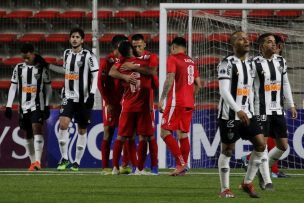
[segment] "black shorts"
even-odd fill
[[[287,133],[287,129],[286,122],[284,115],[259,115],[261,116],[256,116],[258,123],[259,121],[260,127],[265,137],[271,137],[276,139],[279,138],[286,138],[288,137]]]
[[[225,144],[230,144],[235,143],[238,139],[242,138],[244,140],[249,140],[259,134],[263,134],[255,118],[251,118],[249,126],[245,126],[241,121],[237,120],[227,120],[219,119],[219,128],[220,132],[221,142]]]
[[[69,99],[63,99],[62,104],[61,102],[60,116],[62,116],[69,117],[70,119],[74,118],[75,119],[75,123],[78,123],[79,127],[83,128],[83,129],[87,127],[90,122],[91,109],[88,109],[84,103],[82,103],[74,102],[73,100]]]
[[[32,125],[34,123],[38,123],[42,124],[43,122],[43,116],[42,111],[38,110],[34,110],[36,111],[32,111],[22,114],[24,113],[20,113],[19,116],[19,125],[21,129],[26,131],[27,135],[27,138],[31,138],[33,136]]]

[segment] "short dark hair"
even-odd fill
[[[23,53],[24,54],[29,53],[33,53],[34,51],[34,46],[33,45],[29,43],[25,43],[25,45],[24,43],[20,50],[22,54]]]
[[[277,45],[279,43],[284,43],[283,37],[277,34],[274,34],[274,37]]]
[[[233,44],[236,39],[235,35],[238,33],[242,33],[244,31],[239,30],[234,32],[233,32],[230,37],[230,41],[229,41],[231,46],[233,46]]]
[[[141,34],[134,34],[131,38],[131,40],[137,41],[140,40],[144,41],[144,36]]]
[[[124,35],[115,35],[112,39],[111,44],[113,48],[114,49],[118,48],[119,44],[123,41],[127,41],[129,39]]]
[[[74,28],[72,28],[69,35],[71,37],[73,33],[79,33],[79,34],[83,40],[85,36],[83,29],[76,27]]]
[[[186,48],[187,45],[186,40],[185,38],[181,37],[176,37],[172,40],[171,45],[173,45],[174,44],[178,46],[182,46],[182,47]]]
[[[266,38],[270,36],[276,37],[275,36],[273,33],[265,33],[261,35],[260,35],[257,40],[257,42],[260,46],[261,45],[264,43],[265,39]]]
[[[129,41],[122,41],[119,45],[118,50],[122,57],[130,57],[130,50],[132,50],[134,54],[134,49],[132,45]]]

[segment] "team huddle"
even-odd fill
[[[115,35],[112,40],[112,52],[98,64],[97,58],[90,50],[83,48],[84,34],[83,29],[75,28],[70,31],[70,41],[71,49],[65,50],[63,56],[65,75],[59,119],[59,134],[57,138],[61,156],[57,169],[62,172],[68,168],[77,172],[86,147],[87,137],[87,128],[90,122],[90,114],[94,104],[94,97],[98,88],[102,96],[102,115],[104,126],[104,135],[101,145],[103,174],[158,175],[158,148],[155,136],[154,115],[154,94],[158,87],[158,56],[145,50],[146,46],[143,35],[135,33],[130,40],[123,35]],[[236,141],[240,138],[251,141],[254,149],[248,159],[247,172],[240,187],[253,198],[259,197],[256,193],[252,183],[255,176],[259,176],[259,186],[265,190],[273,190],[269,167],[281,157],[288,147],[287,130],[284,114],[284,103],[291,109],[292,117],[296,119],[297,113],[293,100],[287,73],[287,67],[285,59],[279,54],[277,36],[271,33],[261,34],[258,41],[260,55],[255,57],[249,57],[250,43],[246,33],[240,31],[232,33],[230,41],[234,54],[225,57],[218,66],[218,75],[220,96],[218,119],[221,141],[221,152],[218,160],[218,164],[221,188],[220,197],[233,199],[234,195],[230,189],[229,180],[230,169],[229,164]],[[167,59],[167,70],[165,83],[158,104],[158,109],[162,114],[160,135],[175,159],[176,167],[169,175],[174,176],[181,176],[186,174],[188,170],[188,159],[190,152],[190,144],[188,136],[195,102],[195,96],[201,87],[201,83],[198,70],[192,58],[187,55],[187,40],[181,37],[177,37],[172,40],[170,47],[170,54]],[[13,72],[5,114],[10,120],[12,116],[12,104],[17,90],[18,90],[20,126],[26,132],[27,148],[31,163],[29,170],[32,171],[41,169],[41,156],[44,143],[42,128],[43,121],[49,118],[50,112],[49,107],[51,91],[49,66],[42,57],[34,52],[34,47],[26,43],[21,50],[24,63],[17,64]],[[74,161],[69,160],[68,153],[69,133],[68,129],[72,118],[77,124],[78,134]],[[151,173],[144,170],[148,147],[151,155]],[[113,151],[112,168],[109,164],[112,139],[116,128],[118,128],[117,138],[114,142]],[[276,140],[276,146],[268,152],[266,143],[268,136]],[[137,135],[139,141],[137,146],[135,140]],[[177,141],[173,135],[174,131],[177,135]]]

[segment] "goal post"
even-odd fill
[[[184,36],[188,42],[188,53],[198,64],[200,75],[204,85],[195,102],[199,104],[194,115],[190,133],[191,143],[190,168],[203,167],[209,168],[216,167],[219,153],[219,133],[217,129],[216,116],[217,110],[215,105],[219,98],[218,89],[218,85],[216,77],[216,67],[219,61],[232,52],[229,49],[229,38],[231,33],[238,30],[244,30],[251,34],[250,38],[252,46],[251,56],[256,56],[258,52],[255,41],[260,34],[267,32],[271,32],[280,35],[286,45],[282,55],[287,60],[289,79],[291,83],[293,94],[299,110],[299,117],[296,121],[291,119],[287,112],[287,122],[289,134],[289,149],[284,155],[284,160],[280,162],[282,167],[293,168],[304,168],[304,147],[300,141],[303,137],[302,127],[304,116],[302,109],[304,92],[301,84],[304,78],[304,50],[304,29],[300,29],[304,18],[302,15],[304,8],[304,4],[252,4],[248,3],[228,4],[200,3],[160,3],[159,44],[159,79],[160,83],[159,92],[161,94],[166,77],[166,61],[168,54],[168,44],[171,36]],[[168,153],[165,145],[159,136],[158,138],[159,148],[159,164],[160,168],[170,167],[174,165],[172,159]],[[252,149],[249,142],[240,140],[236,144],[236,149],[235,156],[233,160],[233,167],[240,167],[240,157]],[[299,16],[293,15],[279,15],[279,13],[285,11],[299,11]],[[202,35],[200,40],[193,36]],[[273,12],[273,17],[266,12],[269,11]],[[159,124],[161,119],[162,114],[159,114]],[[229,12],[232,15],[224,15]]]

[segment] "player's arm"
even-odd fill
[[[106,71],[108,65],[106,60],[104,58],[102,61],[101,59],[100,67],[98,73],[98,81],[97,85],[103,100],[104,100],[107,105],[109,102],[109,92],[110,90],[106,87],[106,83],[105,82],[107,78]]]
[[[11,83],[10,88],[8,94],[8,98],[6,106],[5,115],[8,119],[11,119],[12,115],[12,105],[16,94],[18,82],[18,68],[17,65],[14,69],[13,74],[11,79]]]
[[[126,81],[128,83],[133,84],[135,85],[137,81],[133,74],[130,75],[124,74],[118,71],[118,64],[114,64],[111,68],[109,72],[109,74],[111,77]]]
[[[201,82],[199,75],[199,72],[196,65],[194,68],[194,79],[195,77],[194,82],[194,95],[197,95],[199,91],[202,87]]]
[[[172,87],[173,83],[175,79],[175,73],[167,73],[166,79],[164,84],[163,91],[160,98],[159,104],[159,108],[160,112],[163,112],[163,107],[165,99],[166,99],[169,92]]]
[[[128,70],[141,73],[141,74],[148,75],[156,75],[157,73],[157,67],[141,66],[143,65],[132,63],[134,62],[126,62],[122,64],[121,69],[124,70]]]

